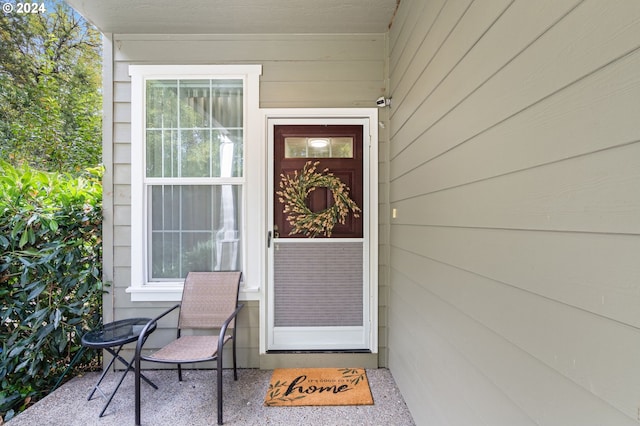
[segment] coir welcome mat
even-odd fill
[[[296,368],[294,369],[275,369],[272,376],[264,403],[267,406],[311,406],[344,405],[373,405],[373,400],[365,370],[361,368]]]

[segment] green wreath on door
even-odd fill
[[[353,212],[354,217],[358,217],[361,210],[349,196],[349,187],[326,168],[320,173],[315,171],[319,162],[307,161],[300,173],[296,170],[293,175],[288,175],[281,174],[281,180],[279,184],[280,190],[275,193],[279,196],[279,200],[284,206],[283,213],[287,215],[286,219],[292,227],[290,235],[301,233],[306,236],[313,237],[320,235],[330,237],[334,227],[337,223],[344,224],[349,213]],[[317,212],[312,211],[307,204],[307,197],[313,190],[323,187],[329,189],[333,195],[334,204],[328,208]]]

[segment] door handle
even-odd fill
[[[274,227],[273,233],[272,231],[268,231],[267,238],[267,247],[270,248],[272,239],[276,239],[279,238],[279,234],[278,227],[276,224]]]

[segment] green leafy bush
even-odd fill
[[[24,166],[18,169],[0,160],[0,341],[2,345],[0,355],[0,415],[7,419],[49,392],[81,347],[80,338],[84,332],[99,323],[102,305],[101,234],[102,212],[101,168],[87,169],[81,176],[40,172]],[[88,351],[78,365],[87,365],[94,354]]]

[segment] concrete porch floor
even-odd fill
[[[224,425],[388,425],[407,426],[415,425],[406,405],[388,369],[367,369],[367,375],[375,404],[370,406],[290,407],[265,407],[263,404],[272,370],[240,369],[238,373],[238,381],[234,383],[232,370],[224,370]],[[81,377],[74,378],[52,393],[6,423],[5,426],[42,426],[49,425],[82,426],[90,425],[111,426],[134,425],[134,376],[130,371],[102,418],[98,416],[105,402],[103,398],[97,395],[90,401],[86,400],[100,373],[89,373]],[[216,424],[215,370],[187,370],[183,372],[183,382],[178,382],[176,370],[145,370],[145,375],[159,387],[157,391],[142,382],[142,424],[146,426],[195,426]],[[113,389],[122,372],[108,373],[100,388],[108,392]]]

